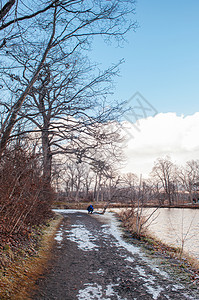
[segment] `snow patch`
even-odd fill
[[[61,244],[61,242],[63,239],[63,225],[61,225],[59,230],[56,234],[54,239],[59,243],[57,244]]]
[[[156,284],[155,281],[155,277],[151,275],[146,274],[146,273],[143,267],[137,266],[136,269],[141,277],[146,283],[143,285],[147,288],[148,292],[149,293],[151,294],[154,300],[158,299],[158,296],[159,298],[161,292],[165,290],[164,289]]]
[[[172,290],[175,291],[179,290],[180,289],[184,289],[183,285],[178,284],[174,284]]]
[[[79,212],[88,214],[87,210],[81,210],[67,209],[53,209],[54,212],[66,214],[75,213],[79,213]]]
[[[116,219],[114,217],[112,213],[109,213],[105,215],[105,219],[107,219],[108,220],[110,224],[108,227],[104,227],[103,230],[104,233],[106,234],[110,234],[115,237],[116,241],[117,239],[117,244],[115,244],[119,247],[122,247],[126,249],[131,253],[133,254],[137,254],[141,251],[137,247],[131,244],[126,243],[123,239],[122,237],[122,233],[118,230],[118,223]],[[102,217],[104,216],[103,214]]]
[[[71,230],[66,232],[69,232],[68,236],[66,237],[70,240],[77,243],[78,244],[78,248],[85,251],[96,250],[97,250],[98,246],[92,242],[96,240],[95,239],[91,233],[82,225],[73,225]]]
[[[117,297],[114,299],[121,300],[127,300],[126,298],[122,298],[115,292],[113,288],[113,287],[117,285],[108,284],[104,289],[101,285],[90,283],[92,284],[85,284],[85,289],[79,290],[79,292],[77,296],[78,298],[78,300],[100,300],[111,300],[110,296],[112,296]]]
[[[56,234],[55,239],[58,243],[62,243],[61,242],[63,239],[63,232],[62,231],[58,231]]]
[[[104,275],[105,271],[104,271],[101,269],[97,270],[99,271],[94,272],[90,272],[88,273],[93,274]]]
[[[143,279],[146,281],[152,283],[150,284],[155,284],[154,279],[155,281],[155,277],[149,274],[146,275],[146,273],[144,269],[142,267],[138,266],[137,265],[136,269],[142,278]]]
[[[152,266],[150,261],[146,260],[145,260],[151,268],[152,270],[159,274],[166,279],[169,279],[171,277],[166,272],[161,270],[157,267],[156,266]]]
[[[164,289],[162,287],[158,286],[157,285],[155,289],[153,286],[152,286],[146,283],[146,284],[143,285],[147,288],[148,291],[152,296],[154,300],[159,299],[157,298],[161,295],[160,294]]]
[[[135,259],[129,256],[129,258],[128,256],[125,260],[130,262],[134,262],[135,260]]]

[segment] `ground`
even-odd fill
[[[118,221],[111,212],[104,215],[94,214],[87,214],[84,212],[66,210],[62,211],[64,218],[56,237],[56,243],[53,250],[51,260],[49,261],[48,268],[41,278],[38,279],[36,290],[32,292],[30,298],[34,300],[43,299],[71,300],[75,299],[82,300],[104,300],[169,299],[199,299],[199,291],[196,289],[191,289],[179,282],[175,279],[153,260],[149,259],[140,247],[126,241],[122,238],[122,232],[118,226]]]

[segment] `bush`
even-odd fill
[[[46,184],[42,176],[38,158],[34,155],[30,154],[30,152],[24,150],[20,147],[15,147],[15,148],[7,150],[1,160],[0,165],[0,223],[1,243],[1,247],[6,244],[9,239],[10,243],[16,244],[16,239],[23,238],[27,238],[33,226],[37,226],[45,222],[48,218],[52,216],[51,204],[54,198],[54,192],[51,186]]]

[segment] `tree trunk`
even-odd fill
[[[52,161],[52,157],[49,140],[49,134],[48,129],[43,129],[42,132],[42,142],[43,160],[43,175],[45,180],[47,184],[49,184],[51,183],[51,179]]]
[[[96,201],[97,187],[97,181],[98,177],[96,173],[95,183],[93,195],[93,200]]]
[[[75,179],[77,180],[77,183],[75,197],[75,201],[78,202],[79,200],[80,185],[81,181],[80,180],[80,178]]]

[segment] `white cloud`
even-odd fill
[[[153,117],[149,117],[145,119],[142,119],[133,124],[129,122],[124,122],[122,126],[126,128],[125,130],[128,140],[124,148],[127,159],[127,164],[123,171],[126,172],[133,172],[138,174],[143,174],[143,176],[147,176],[152,169],[155,160],[160,157],[170,156],[174,163],[182,165],[187,161],[193,159],[199,159],[199,112],[197,112],[193,115],[184,117],[185,116],[177,116],[176,113],[160,113]]]

